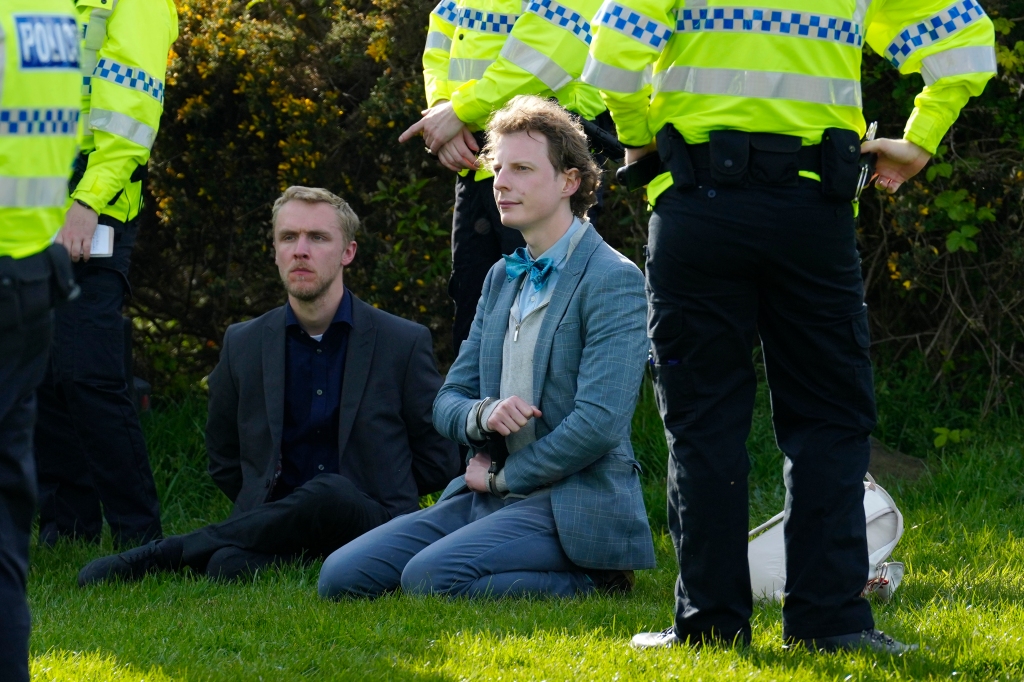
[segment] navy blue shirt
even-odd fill
[[[352,296],[347,289],[330,325],[319,341],[311,337],[301,328],[290,304],[286,304],[286,356],[285,395],[281,471],[271,499],[280,499],[321,473],[338,473],[339,462],[338,435],[342,388],[349,333],[352,326]]]

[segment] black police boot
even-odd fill
[[[159,571],[175,571],[181,568],[183,545],[181,538],[173,536],[162,540],[156,540],[124,552],[94,560],[85,566],[78,575],[78,586],[83,587],[93,584],[117,580],[128,581],[139,580],[148,573]]]
[[[917,650],[919,645],[904,644],[876,629],[871,629],[844,635],[790,640],[789,645],[799,644],[814,652],[832,652],[842,650],[855,650],[862,649],[884,654],[898,655]]]

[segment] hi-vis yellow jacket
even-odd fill
[[[976,0],[773,0],[772,6],[755,6],[719,0],[606,0],[593,20],[595,35],[582,79],[600,89],[615,122],[620,140],[630,146],[645,146],[666,123],[672,123],[689,143],[706,142],[710,130],[726,129],[787,134],[803,138],[805,144],[819,143],[823,130],[832,126],[865,133],[860,82],[861,53],[865,41],[903,73],[921,72],[925,84],[906,127],[905,138],[933,153],[969,97],[979,95],[996,70],[993,25]]]
[[[0,257],[24,258],[39,252],[48,246],[61,226],[68,203],[67,184],[76,152],[80,97],[78,30],[72,0],[0,0]]]
[[[450,100],[458,117],[474,129],[483,129],[491,113],[518,94],[534,94],[544,97],[556,96],[562,106],[590,120],[606,109],[596,89],[579,81],[591,39],[591,18],[600,6],[600,0],[442,0],[429,16],[429,29],[423,57],[424,75],[428,107],[442,100]]]
[[[141,181],[129,181],[136,168],[147,165],[163,109],[166,70],[169,50],[178,35],[177,11],[172,0],[76,0],[80,22],[83,26],[82,54],[81,117],[82,151],[89,154],[87,168],[72,197],[88,205],[101,214],[109,215],[120,221],[128,221],[138,215],[141,207]]]

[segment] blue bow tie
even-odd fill
[[[525,272],[529,271],[529,277],[535,291],[539,291],[544,285],[547,279],[555,269],[555,264],[551,259],[546,257],[534,260],[529,255],[524,247],[519,247],[512,255],[502,255],[505,261],[506,273],[509,282],[515,280]]]

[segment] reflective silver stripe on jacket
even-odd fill
[[[68,179],[64,177],[35,177],[31,178],[0,176],[0,208],[60,208],[65,205],[68,195]]]
[[[477,80],[481,78],[486,70],[493,62],[493,60],[483,59],[451,58],[449,62],[448,81],[462,81]]]
[[[861,27],[865,26],[865,21],[868,10],[872,0],[857,0],[855,12],[852,20]]]
[[[108,9],[93,9],[90,14],[88,24],[83,26],[84,35],[82,48],[80,56],[80,65],[83,77],[82,95],[87,96],[91,94],[91,78],[98,62],[98,52],[102,47],[105,41],[107,32],[107,22],[117,4],[118,0],[114,0],[112,7]]]
[[[584,17],[577,12],[553,0],[532,0],[529,4],[526,11],[534,14],[554,25],[570,32],[587,45],[591,44],[592,38],[591,24]]]
[[[459,9],[458,23],[459,27],[482,32],[506,35],[510,33],[514,24],[520,15],[488,12],[469,7]]]
[[[677,11],[677,23],[675,28],[677,33],[722,32],[756,33],[783,36],[801,37],[828,41],[860,48],[863,42],[861,26],[851,19],[800,11],[780,10],[769,8],[743,7],[714,7],[701,9],[682,9]]]
[[[779,72],[674,66],[655,75],[653,80],[654,92],[683,92],[705,95],[723,95],[767,99],[787,99],[829,105],[862,107],[861,87],[859,81]]]
[[[146,148],[151,149],[156,137],[156,130],[144,123],[121,113],[107,110],[93,108],[90,114],[90,125],[92,130],[104,131],[124,138]]]
[[[898,68],[903,64],[911,53],[920,48],[934,43],[943,39],[985,16],[985,12],[976,0],[960,0],[953,5],[925,20],[904,28],[885,50],[883,56]]]
[[[76,136],[79,117],[79,108],[48,108],[46,109],[0,109],[0,135],[13,136],[43,135],[50,136]]]
[[[514,37],[510,36],[506,41],[500,54],[514,64],[536,77],[552,91],[557,91],[573,80],[572,76],[548,56]]]
[[[441,49],[447,52],[450,52],[452,44],[452,40],[446,35],[438,31],[430,31],[428,33],[424,50],[435,49]]]
[[[994,46],[967,46],[943,51],[923,58],[921,64],[921,74],[924,78],[925,84],[929,86],[941,78],[972,73],[994,73],[998,70]]]
[[[610,65],[595,59],[592,55],[588,55],[580,80],[599,89],[614,92],[630,94],[638,91],[651,82],[650,75],[650,66],[642,71],[632,71]]]
[[[604,26],[631,38],[660,52],[664,49],[673,33],[672,28],[661,23],[613,0],[606,0],[595,16],[593,21],[600,26]]]

